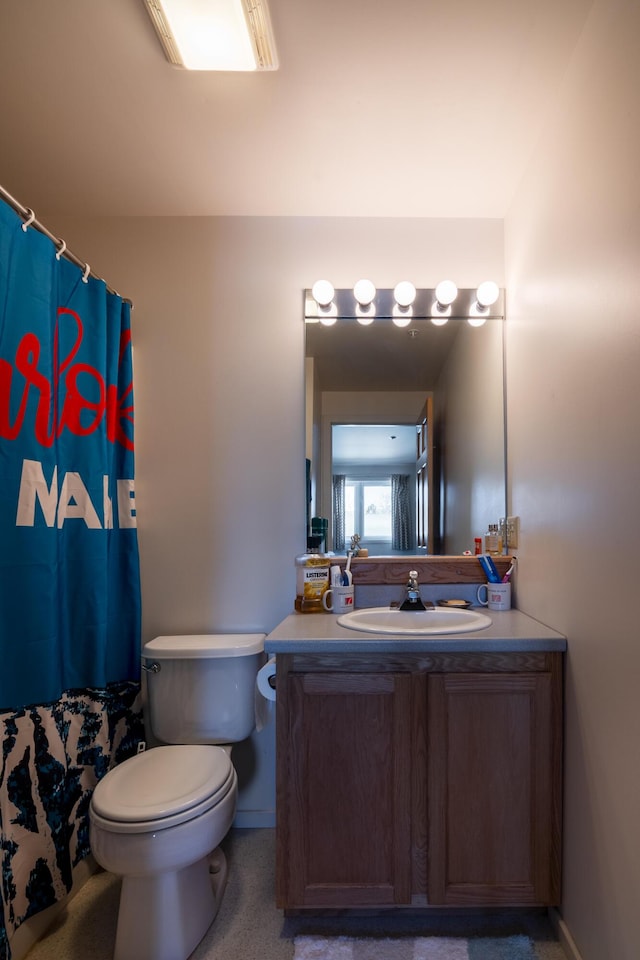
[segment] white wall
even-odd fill
[[[512,511],[522,517],[517,594],[519,607],[568,634],[569,644],[566,696],[566,778],[563,918],[584,960],[635,960],[639,956],[640,828],[640,632],[637,621],[637,558],[640,541],[640,432],[638,388],[640,363],[640,134],[638,121],[640,5],[622,0],[596,0],[547,128],[505,225],[509,318],[507,326],[508,400],[508,440]]]

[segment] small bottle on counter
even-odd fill
[[[489,524],[487,533],[485,535],[485,553],[491,555],[500,555],[500,541],[497,524]]]
[[[482,554],[482,538],[477,536],[474,540],[474,552],[476,556]]]
[[[322,602],[323,595],[329,586],[330,563],[328,558],[320,552],[321,537],[312,535],[307,538],[307,553],[296,557],[296,596],[294,606],[297,611],[305,613],[325,612]]]

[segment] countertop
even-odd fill
[[[317,613],[311,614],[291,613],[265,639],[265,652],[270,655],[289,653],[404,653],[566,651],[567,641],[563,635],[517,610],[493,611],[481,608],[492,620],[491,626],[478,631],[441,636],[413,637],[366,633],[348,629],[337,625],[338,615]]]

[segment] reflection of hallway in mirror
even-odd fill
[[[414,553],[416,549],[416,424],[333,423],[331,436],[333,491],[333,512],[334,549],[341,550],[349,544],[353,534],[360,534],[361,545],[374,554]]]

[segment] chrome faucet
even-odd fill
[[[417,578],[419,573],[415,570],[409,571],[409,578],[406,587],[406,597],[400,608],[402,610],[420,611],[426,609],[420,597],[419,587]]]

